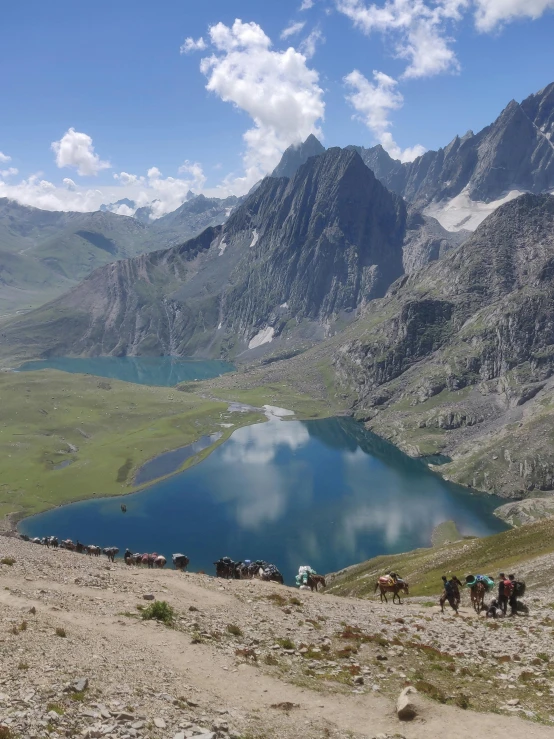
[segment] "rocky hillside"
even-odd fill
[[[394,283],[386,298],[369,306],[354,340],[344,343],[335,354],[335,370],[342,386],[356,391],[356,408],[372,428],[414,454],[443,452],[455,456],[453,465],[441,467],[441,472],[469,485],[503,494],[528,495],[531,491],[554,489],[554,458],[549,445],[553,397],[554,341],[554,197],[526,195],[505,205],[488,218],[469,240],[435,264]]]
[[[436,595],[395,605],[298,590],[259,581],[219,581],[206,575],[129,568],[122,564],[0,537],[0,626],[2,633],[2,671],[0,675],[0,730],[4,739],[73,736],[113,739],[296,739],[300,735],[306,739],[427,739],[446,735],[454,739],[476,736],[548,739],[552,732],[552,589],[529,581],[530,616],[491,624],[471,613],[466,596],[460,617],[438,611]],[[400,721],[395,710],[398,694],[409,683],[418,691],[410,696],[417,720]],[[168,608],[152,610],[154,603],[166,602]]]
[[[76,289],[49,305],[5,327],[3,334],[5,352],[25,347],[34,353],[157,354],[227,356],[292,337],[322,338],[338,324],[351,321],[356,311],[372,299],[384,296],[387,289],[403,272],[404,252],[417,261],[440,252],[441,236],[428,231],[428,220],[409,220],[403,200],[385,189],[354,151],[332,149],[305,162],[292,178],[266,178],[222,227],[208,229],[197,238],[173,248],[114,263],[97,271]]]
[[[369,149],[357,148],[365,163],[389,189],[401,195],[408,201],[421,208],[433,202],[449,200],[465,192],[471,201],[497,201],[510,191],[516,190],[540,193],[554,190],[554,82],[542,90],[530,96],[521,103],[512,100],[493,124],[476,134],[470,131],[461,137],[456,136],[449,145],[437,151],[429,151],[412,162],[403,164],[391,158],[380,145]],[[465,225],[461,222],[456,227],[461,228]]]

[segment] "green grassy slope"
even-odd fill
[[[410,583],[410,596],[437,595],[442,591],[441,575],[455,574],[461,579],[464,575],[482,573],[496,577],[500,571],[508,572],[512,568],[536,557],[554,552],[554,517],[526,526],[481,539],[468,539],[434,548],[422,549],[396,555],[381,556],[356,565],[329,576],[328,592],[339,595],[365,597],[373,594],[377,577],[388,571],[397,572]]]
[[[228,415],[226,403],[211,401],[171,388],[141,386],[89,376],[70,374],[49,370],[31,373],[0,373],[0,518],[12,513],[18,517],[39,512],[60,504],[94,496],[115,495],[131,492],[134,472],[141,464],[160,453],[186,445],[204,434],[220,431],[227,435],[238,426],[260,420],[259,413]],[[219,424],[223,421],[235,423],[232,429],[223,429]],[[72,461],[62,469],[53,469],[63,461]]]

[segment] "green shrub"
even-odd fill
[[[282,648],[287,649],[295,649],[296,647],[293,641],[288,638],[283,638],[285,639],[278,639],[277,642]]]
[[[243,635],[243,633],[240,627],[234,624],[229,624],[227,627],[227,632],[233,635],[234,636],[239,637]]]
[[[67,635],[65,629],[61,627],[57,627],[55,631],[55,633],[58,637],[65,638]]]
[[[47,705],[47,712],[53,711],[59,715],[64,715],[65,711],[65,709],[59,704],[53,703],[51,703]]]
[[[173,609],[166,601],[158,601],[156,600],[142,611],[141,616],[143,620],[156,620],[167,625],[172,625],[175,619],[175,614]]]
[[[15,564],[16,560],[12,557],[5,557],[0,560],[2,564],[9,566],[13,566]]]

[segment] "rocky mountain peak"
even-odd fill
[[[291,145],[284,153],[280,162],[272,173],[271,177],[292,177],[299,167],[306,162],[308,158],[322,154],[326,150],[313,133],[302,143],[298,145]]]

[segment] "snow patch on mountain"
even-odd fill
[[[218,249],[219,247],[219,256],[222,256],[226,249],[228,245],[225,240],[225,236],[220,243]]]
[[[458,231],[462,229],[473,231],[484,221],[486,217],[499,207],[523,194],[521,190],[513,190],[509,192],[502,198],[492,202],[475,201],[471,200],[468,194],[468,188],[465,188],[460,194],[450,200],[431,204],[422,212],[426,215],[435,218],[447,231]]]
[[[250,340],[248,347],[249,349],[253,349],[267,343],[269,343],[273,340],[274,334],[274,327],[267,327],[263,329]]]
[[[258,241],[259,237],[259,235],[256,229],[253,230],[253,235],[252,240],[250,244],[250,248],[254,247]]]

